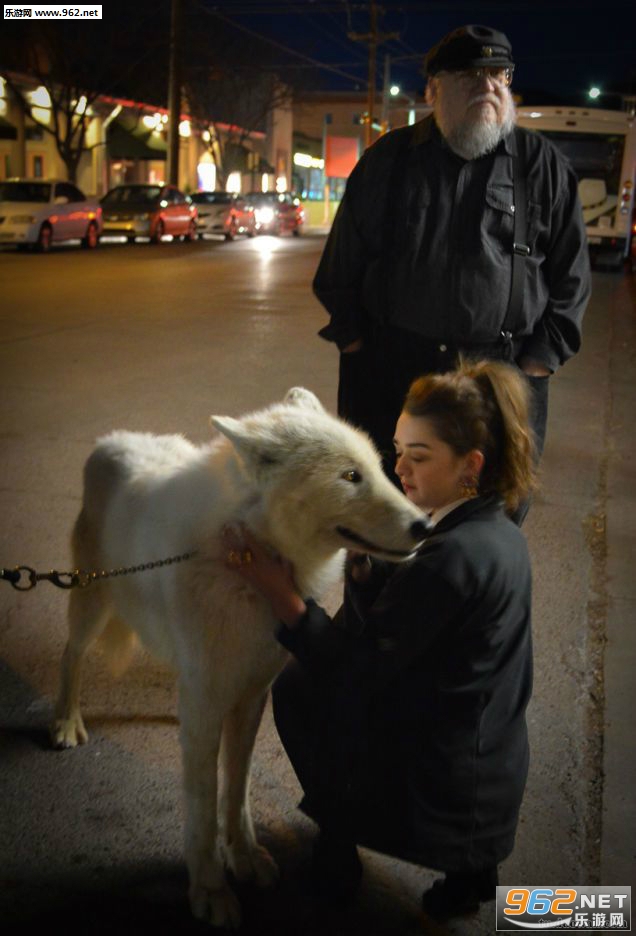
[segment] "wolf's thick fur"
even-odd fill
[[[277,624],[267,603],[226,567],[219,534],[225,525],[240,523],[293,563],[300,593],[317,597],[341,575],[343,547],[352,546],[391,560],[407,556],[425,535],[422,514],[384,478],[377,454],[366,436],[328,414],[311,392],[294,387],[282,403],[240,419],[213,417],[212,422],[222,435],[205,447],[196,447],[182,437],[116,432],[100,440],[86,463],[83,505],[73,535],[74,558],[78,568],[96,570],[133,566],[197,550],[190,560],[131,575],[111,578],[70,593],[69,617],[70,635],[62,663],[62,684],[51,733],[55,746],[68,748],[88,740],[78,703],[82,655],[93,639],[106,631],[112,645],[127,652],[133,630],[150,650],[173,665],[178,675],[180,728],[186,805],[186,851],[193,913],[217,926],[236,927],[240,921],[240,907],[225,878],[225,865],[240,879],[251,877],[264,886],[274,880],[278,870],[268,853],[256,843],[248,802],[249,765],[268,687],[285,662],[285,653],[274,637]],[[217,805],[217,765],[220,751],[224,781]]]

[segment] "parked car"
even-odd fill
[[[152,243],[159,243],[165,234],[191,241],[196,239],[197,210],[190,198],[174,186],[149,183],[120,184],[110,190],[101,200],[104,217],[104,235],[125,236],[130,244],[138,237],[148,237]]]
[[[305,218],[305,214],[300,200],[297,196],[290,192],[279,193],[275,192],[253,192],[248,194],[247,199],[254,205],[257,233],[277,235],[285,231],[290,231],[296,236],[300,236]]]
[[[217,192],[203,191],[192,194],[192,201],[197,207],[198,212],[197,229],[199,236],[210,235],[224,236],[226,240],[233,240],[237,234],[245,234],[249,237],[253,237],[256,232],[256,223],[253,205],[242,196],[226,192]]]
[[[89,199],[73,183],[57,180],[23,179],[12,179],[0,182],[0,244],[14,244],[20,247],[30,245],[46,253],[53,243],[80,238],[83,247],[91,249],[97,247],[102,229],[102,210],[98,201]]]

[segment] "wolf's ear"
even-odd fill
[[[210,424],[233,442],[246,436],[245,430],[240,421],[228,416],[222,416],[212,415],[210,418]]]
[[[317,397],[310,391],[302,387],[292,387],[286,394],[284,398],[284,403],[290,405],[295,405],[305,407],[320,412],[324,411],[324,408]]]
[[[225,416],[210,416],[210,424],[228,438],[243,461],[245,465],[256,473],[263,469],[276,463],[277,459],[275,440],[255,430],[254,426],[248,427],[240,420]]]

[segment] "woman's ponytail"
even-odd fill
[[[485,462],[479,480],[479,493],[484,494],[497,493],[504,501],[508,510],[513,512],[535,487],[535,459],[534,444],[529,423],[529,386],[522,373],[510,365],[495,361],[461,361],[456,370],[448,373],[424,375],[411,385],[403,410],[410,415],[428,418],[438,436],[460,456],[476,448],[484,454]]]

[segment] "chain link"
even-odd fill
[[[77,569],[71,572],[60,572],[54,569],[47,573],[39,573],[29,566],[24,565],[15,567],[11,569],[0,569],[0,579],[7,581],[18,591],[28,591],[36,587],[38,581],[47,581],[61,589],[85,588],[96,582],[111,578],[147,571],[185,561],[196,555],[197,551],[195,550],[176,556],[128,567],[122,567],[109,570],[91,571]]]

